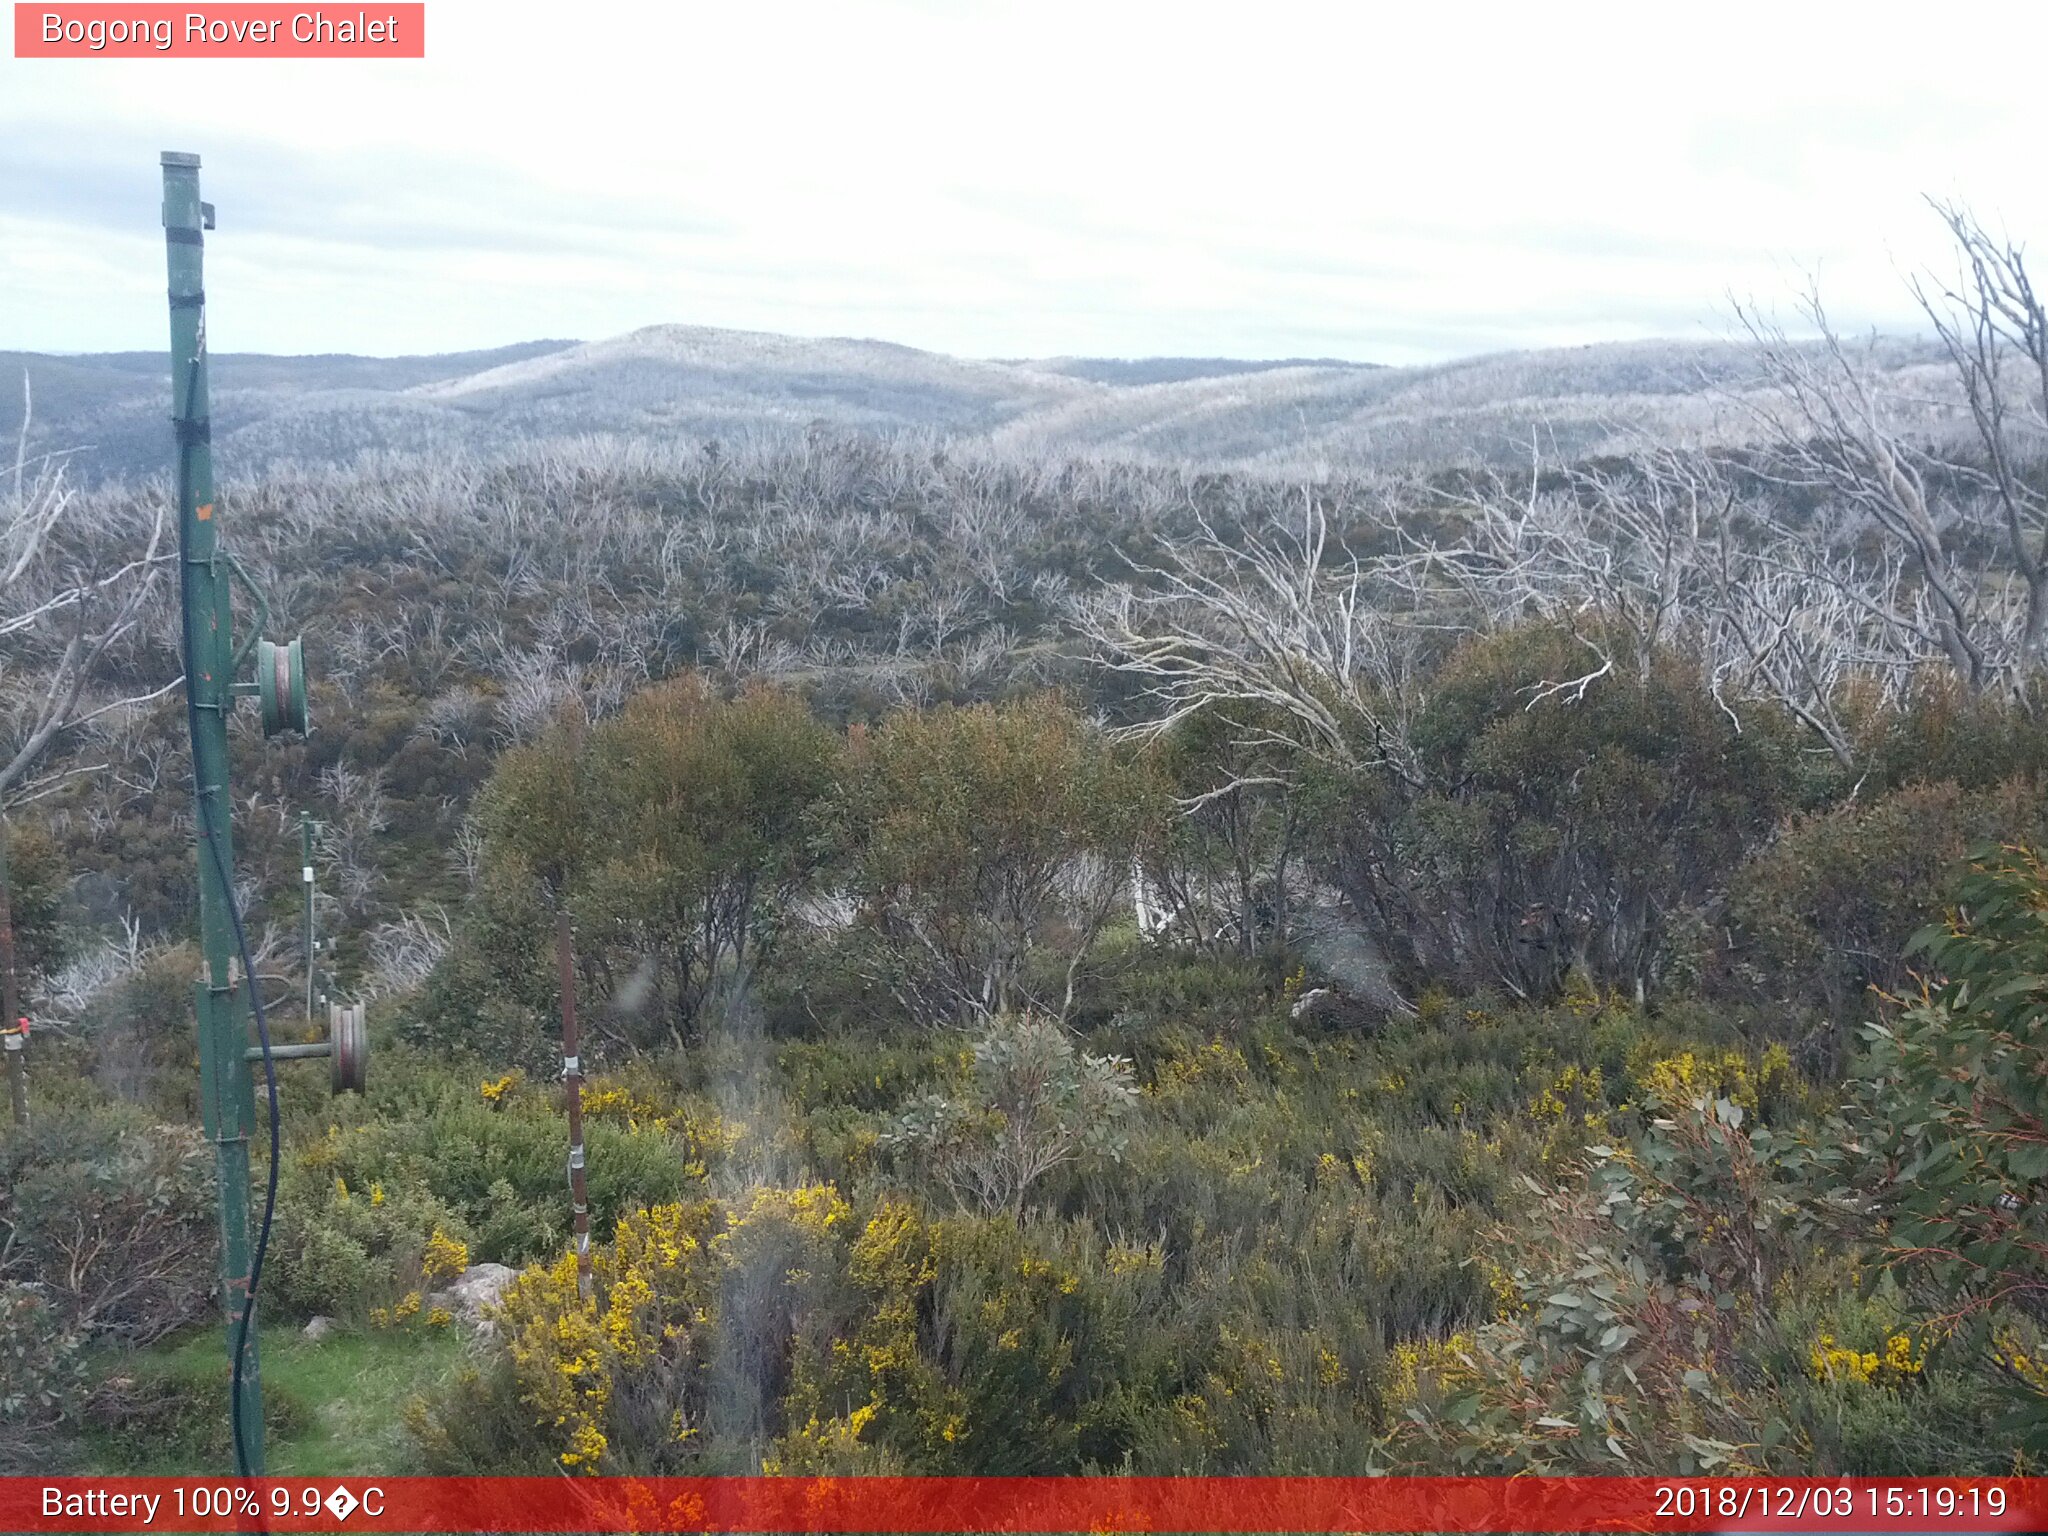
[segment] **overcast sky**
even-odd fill
[[[428,0],[426,61],[0,60],[0,349],[158,349],[166,343],[157,151],[198,151],[220,226],[208,245],[209,325],[216,350],[433,352],[684,322],[796,333],[872,336],[965,355],[1313,355],[1408,363],[1506,348],[1725,332],[1727,294],[1782,299],[1816,268],[1835,311],[1851,324],[1909,325],[1901,274],[1942,255],[1922,193],[1963,197],[2018,236],[2048,236],[2048,191],[2030,71],[2048,40],[2048,6],[1974,7],[1968,28],[1926,6],[1421,5],[861,3]]]

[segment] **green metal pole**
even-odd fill
[[[309,812],[301,812],[302,882],[304,894],[305,966],[305,1015],[309,1028],[314,1022],[315,970],[316,958],[315,903],[312,825]]]
[[[210,451],[203,280],[203,229],[211,225],[212,208],[199,200],[198,156],[165,152],[162,162],[170,310],[173,414],[177,435],[182,598],[187,692],[192,725],[201,934],[205,970],[196,988],[204,1128],[217,1150],[222,1292],[231,1358],[242,1313],[250,1307],[250,1139],[256,1125],[246,1003],[230,965],[234,947],[227,880],[231,865],[228,715],[233,702],[229,567],[219,547]],[[249,1320],[239,1403],[244,1472],[259,1476],[263,1469],[261,1391],[253,1315]]]

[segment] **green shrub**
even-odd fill
[[[2048,829],[2040,783],[2016,779],[1969,791],[1952,782],[1923,783],[1798,819],[1768,848],[1750,860],[1731,883],[1729,913],[1747,940],[1747,985],[1776,998],[1817,1003],[1838,1021],[1852,1018],[1864,1004],[1867,990],[1897,991],[1907,979],[1906,940],[1955,897],[1967,849],[1987,841],[2032,841]]]
[[[75,1425],[89,1388],[82,1332],[65,1318],[38,1286],[0,1281],[0,1475],[21,1475],[49,1469],[52,1452]]]
[[[32,991],[37,980],[54,971],[63,959],[64,940],[62,929],[66,880],[63,851],[48,829],[36,823],[0,818],[0,869],[6,872],[13,930],[14,958],[18,979]],[[14,1020],[0,1021],[11,1027]]]
[[[678,678],[635,694],[619,715],[587,730],[564,725],[502,757],[478,807],[489,859],[506,885],[520,890],[503,903],[531,927],[537,891],[574,915],[581,973],[610,997],[610,1028],[643,1046],[697,1035],[705,1008],[769,954],[818,867],[824,847],[815,823],[839,773],[840,739],[813,720],[800,696],[763,686],[726,700],[695,678]],[[531,1009],[543,1000],[531,985],[516,1000]]]
[[[1079,714],[1050,694],[998,706],[899,712],[853,740],[838,818],[852,889],[878,942],[874,979],[922,1018],[940,1021],[1033,1008],[1064,1020],[1071,1008],[1075,972],[1093,938],[1129,898],[1129,871],[1150,823],[1149,786]]]
[[[38,1031],[32,1040],[28,1059],[31,1096],[64,1112],[90,1112],[109,1098],[140,1106],[162,1121],[182,1122],[198,1120],[197,1038],[191,983],[197,967],[196,949],[188,945],[174,945],[148,954],[135,969],[97,992],[61,1030]]]
[[[0,1137],[0,1278],[39,1284],[66,1328],[141,1344],[157,1339],[203,1312],[214,1295],[217,1243],[212,1154],[195,1128],[156,1124],[138,1109],[114,1106],[45,1113],[34,1137]]]
[[[2048,870],[2030,850],[2010,849],[1980,853],[1960,887],[1958,910],[1914,939],[1936,974],[1890,1022],[1865,1025],[1866,1050],[1853,1072],[1842,1148],[1832,1156],[1860,1202],[1849,1217],[1880,1223],[1880,1266],[1936,1315],[1950,1320],[1989,1363],[2012,1402],[2011,1430],[2034,1457],[2048,1456],[2048,1374],[2036,1342],[2048,1324],[2048,1110]]]
[[[301,1155],[282,1182],[271,1251],[276,1304],[288,1313],[336,1315],[361,1320],[376,1306],[422,1288],[424,1257],[436,1232],[467,1244],[471,1234],[460,1214],[419,1186],[373,1179],[352,1188],[345,1177],[331,1173],[332,1159]]]
[[[1511,1256],[1502,1309],[1434,1364],[1394,1441],[1395,1457],[1478,1472],[1731,1473],[1761,1469],[1789,1433],[1745,1369],[1800,1207],[1771,1139],[1745,1130],[1742,1109],[1726,1098],[1702,1098],[1657,1106],[1665,1113],[1633,1145],[1596,1148],[1588,1180],[1547,1193],[1531,1221],[1493,1235]]]
[[[227,1408],[230,1366],[214,1329],[152,1352],[128,1352],[102,1362],[82,1419],[95,1460],[167,1474],[232,1463],[232,1430]],[[272,1444],[306,1429],[315,1415],[273,1368],[265,1372],[263,1412],[265,1433]]]
[[[1876,700],[1857,700],[1853,711],[1859,718],[1859,775],[1875,786],[1893,788],[1920,783],[1954,782],[1966,791],[1989,790],[2016,779],[2037,780],[2048,774],[2048,736],[2038,711],[1993,689],[1975,691],[1943,669],[1919,678],[1901,704],[1890,706]]]
[[[339,1105],[320,1133],[287,1157],[283,1199],[292,1241],[328,1226],[363,1245],[375,1289],[406,1280],[406,1262],[437,1224],[468,1242],[473,1260],[522,1264],[551,1253],[567,1238],[569,1219],[565,1166],[569,1129],[560,1090],[409,1057],[380,1073],[362,1118],[344,1125],[339,1115],[362,1113],[353,1106]],[[588,1194],[594,1229],[601,1234],[629,1209],[679,1198],[700,1185],[727,1148],[728,1128],[696,1099],[642,1100],[645,1116],[631,1114],[633,1091],[594,1077],[587,1088],[586,1149]],[[381,1190],[383,1205],[369,1203]]]
[[[1533,623],[1464,643],[1438,672],[1412,727],[1415,762],[1408,780],[1375,770],[1323,788],[1331,873],[1386,954],[1418,984],[1449,977],[1467,986],[1506,984],[1538,999],[1556,995],[1574,967],[1631,992],[1660,985],[1673,918],[1717,898],[1744,855],[1763,841],[1793,797],[1796,756],[1787,728],[1769,712],[1752,711],[1737,722],[1703,684],[1696,665],[1676,652],[1658,652],[1644,671],[1617,669],[1560,692],[1553,686],[1600,670],[1594,651],[1565,628]]]
[[[1271,712],[1243,705],[1196,712],[1152,743],[1142,766],[1157,777],[1151,804],[1159,825],[1146,842],[1142,856],[1152,898],[1165,910],[1175,943],[1211,953],[1250,956],[1284,942],[1289,930],[1288,898],[1307,852],[1311,824],[1302,796],[1291,792],[1297,769],[1281,746],[1284,723]],[[1262,730],[1270,733],[1269,743],[1246,746],[1246,738]]]
[[[1797,1448],[1802,1470],[1819,1476],[2006,1475],[2015,1469],[2010,1445],[1998,1429],[1999,1403],[1976,1359],[1943,1339],[1900,1288],[1886,1281],[1861,1294],[1851,1265],[1822,1263],[1776,1307],[1772,1329],[1761,1337],[1751,1367],[1770,1379],[1775,1411],[1791,1429],[1787,1444]]]
[[[500,1067],[544,1071],[551,1061],[559,1062],[558,995],[552,961],[550,918],[531,879],[495,865],[485,869],[447,952],[417,996],[405,1003],[399,1029],[408,1042],[487,1061]]]
[[[1079,1051],[1064,1027],[1048,1018],[1027,1016],[992,1018],[970,1046],[971,1080],[956,1092],[927,1095],[899,1116],[882,1144],[900,1150],[919,1177],[933,1179],[985,1214],[1004,1212],[1020,1220],[1032,1188],[1054,1171],[1079,1163],[1122,1156],[1136,1097],[1127,1060]]]

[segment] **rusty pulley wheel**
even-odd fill
[[[365,1087],[368,1051],[365,1005],[359,1003],[351,1005],[330,1005],[330,1053],[331,1091],[337,1096],[345,1092],[363,1093]]]
[[[256,649],[256,677],[264,734],[269,737],[293,730],[304,735],[309,729],[307,684],[301,639],[294,639],[282,645],[265,640],[258,641]]]

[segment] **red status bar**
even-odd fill
[[[1137,1532],[1978,1532],[2048,1530],[2048,1479],[1376,1478],[1035,1478],[902,1477],[217,1479],[213,1478],[0,1478],[0,1530],[15,1532],[732,1532],[736,1533]]]

